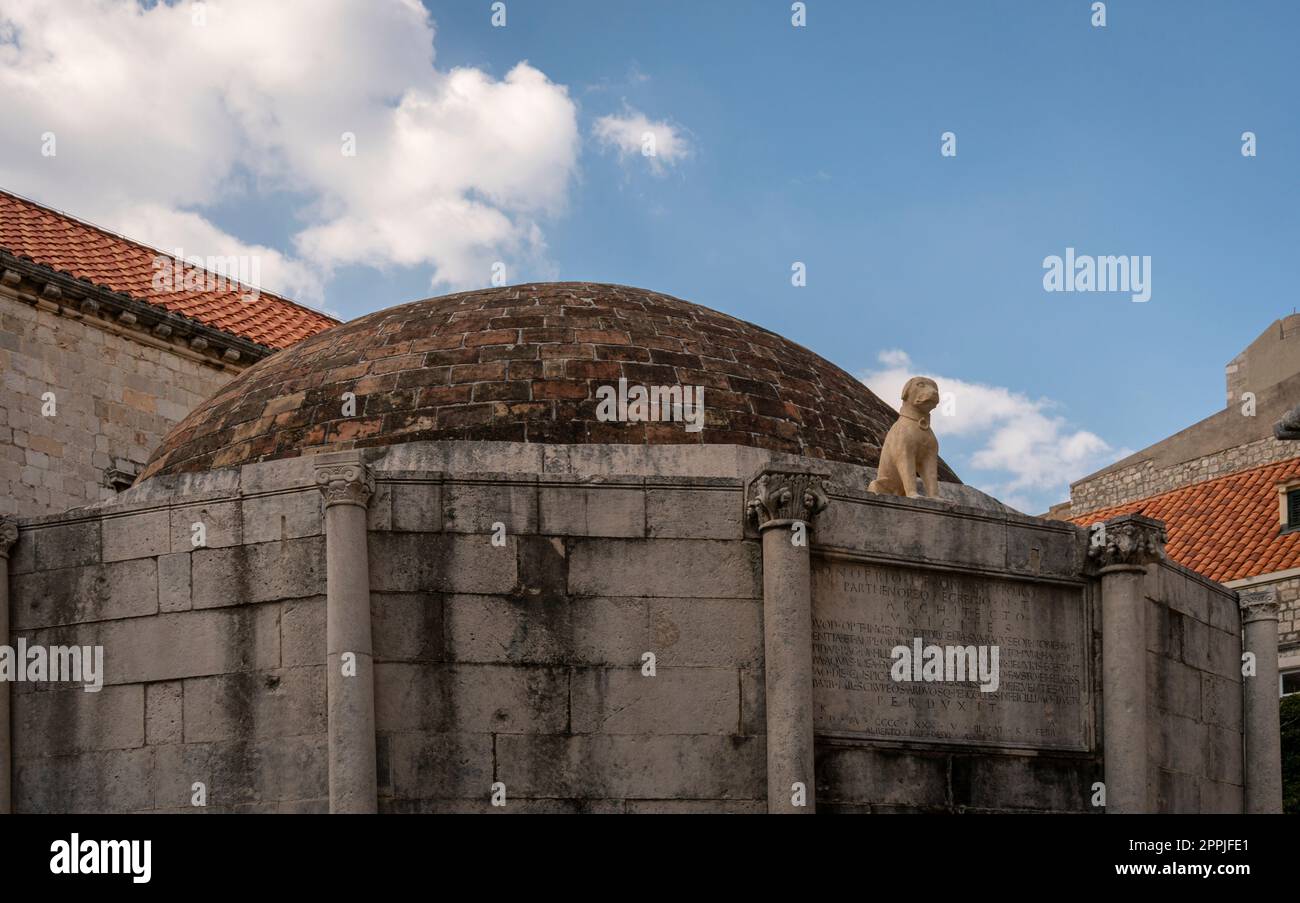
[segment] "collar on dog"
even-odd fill
[[[899,416],[917,423],[920,428],[924,430],[929,430],[930,428],[928,415],[920,418],[911,416],[900,412]]]

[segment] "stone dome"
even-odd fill
[[[155,451],[140,478],[241,465],[323,451],[431,440],[486,440],[535,443],[716,444],[754,446],[811,457],[876,467],[881,442],[897,413],[845,371],[787,339],[736,318],[670,296],[631,287],[585,283],[541,283],[473,291],[406,304],[370,314],[311,337],[250,367],[176,425]],[[619,383],[647,386],[704,386],[704,428],[689,433],[680,422],[602,422],[597,416],[597,387]],[[343,416],[343,395],[355,394],[355,413]],[[941,480],[961,482],[941,461]]]

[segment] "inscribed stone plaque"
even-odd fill
[[[813,561],[813,669],[815,728],[819,735],[867,739],[952,743],[988,746],[1081,750],[1088,749],[1088,632],[1083,591],[1075,587],[816,557]],[[918,638],[927,646],[998,649],[998,686],[995,692],[982,692],[978,680],[897,681],[891,676],[892,648],[913,645]]]

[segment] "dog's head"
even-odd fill
[[[920,410],[927,413],[931,411],[939,404],[940,394],[936,382],[932,379],[925,377],[913,377],[907,381],[902,391],[902,400]]]

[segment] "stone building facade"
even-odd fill
[[[102,689],[13,683],[11,794],[14,811],[191,811],[200,786],[206,811],[467,812],[1265,812],[1281,807],[1274,673],[1243,680],[1238,667],[1243,646],[1276,663],[1276,605],[1261,598],[1242,608],[1237,593],[1168,560],[1160,523],[1137,515],[1112,518],[1101,541],[1073,524],[1021,516],[946,473],[936,500],[869,494],[890,410],[862,385],[812,353],[748,324],[686,302],[625,287],[567,284],[492,289],[385,310],[309,339],[241,374],[172,430],[133,489],[98,507],[21,520],[7,535],[6,633],[30,646],[102,648]],[[597,389],[668,351],[648,377],[704,385],[721,399],[698,437],[595,416]],[[997,687],[892,676],[892,647],[917,641],[1002,650]]]
[[[1143,513],[1164,520],[1171,535],[1170,555],[1176,560],[1240,590],[1269,590],[1280,602],[1280,692],[1300,692],[1300,536],[1287,521],[1279,496],[1288,486],[1300,485],[1300,443],[1275,438],[1272,426],[1300,401],[1300,315],[1293,314],[1276,321],[1225,367],[1227,406],[1194,425],[1071,485],[1071,501],[1054,507],[1048,515],[1086,524],[1125,513]]]
[[[266,293],[251,303],[234,300],[235,290],[204,287],[178,291],[154,288],[157,252],[22,198],[0,191],[0,515],[53,513],[107,499],[131,485],[162,438],[199,403],[248,366],[296,340],[335,324],[334,320]]]

